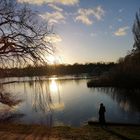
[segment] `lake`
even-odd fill
[[[43,77],[37,78],[39,77],[27,78],[29,77],[21,78],[10,78],[0,79],[4,82],[11,81],[15,82],[3,85],[4,92],[9,92],[13,97],[18,99],[22,99],[22,102],[15,107],[11,108],[11,112],[18,114],[24,114],[19,117],[15,117],[14,121],[22,123],[31,124],[44,124],[49,126],[64,125],[79,126],[84,124],[91,120],[98,121],[98,113],[100,102],[104,104],[106,108],[106,120],[110,122],[114,122],[131,123],[140,124],[140,90],[131,90],[108,88],[88,88],[87,83],[88,79],[85,77],[71,77],[73,76],[57,77],[54,76],[49,78],[47,77]]]

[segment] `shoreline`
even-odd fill
[[[88,88],[92,88],[93,86],[93,88],[97,87],[101,88],[99,87],[113,88],[117,88],[132,89],[140,89],[139,83],[136,83],[131,81],[130,83],[128,82],[129,83],[121,82],[115,82],[117,83],[109,81],[103,81],[105,80],[101,81],[103,80],[101,79],[96,80],[98,79],[94,80],[91,80],[87,82],[87,86]]]
[[[112,122],[106,122],[106,125],[109,126],[133,126],[140,127],[140,124],[132,123],[126,123]],[[90,120],[92,121],[88,121],[88,125],[100,125],[98,121],[94,121]]]
[[[50,128],[46,126],[42,125],[31,125],[12,123],[0,123],[0,136],[1,134],[0,140],[6,139],[7,140],[12,140],[16,139],[20,140],[21,139],[32,140],[37,139],[42,140],[68,140],[86,140],[110,140],[108,139],[115,140],[119,140],[123,139],[130,140],[136,140],[140,139],[140,126],[125,126],[121,125],[115,126],[109,126],[106,128],[101,128],[98,124],[94,125],[87,125],[78,127],[62,126],[55,126]]]

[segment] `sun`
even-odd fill
[[[57,64],[62,64],[62,58],[60,56],[54,55],[50,55],[48,56],[47,57],[48,63],[52,65]]]
[[[55,64],[56,63],[56,59],[55,56],[51,55],[47,57],[49,65],[50,64]]]

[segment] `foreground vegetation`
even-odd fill
[[[46,127],[46,126],[37,125],[33,125],[13,124],[5,124],[1,123],[0,126],[0,136],[1,134],[0,140],[7,139],[5,140],[10,140],[19,139],[17,140],[24,139],[29,140],[38,139],[57,140],[57,139],[62,140],[68,139],[75,140],[119,140],[123,139],[130,140],[140,140],[140,127],[128,126],[127,127],[123,126],[111,126],[106,129],[104,129],[98,126],[99,125],[91,126],[84,126],[76,128],[67,126],[61,126],[50,128]]]

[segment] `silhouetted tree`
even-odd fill
[[[134,49],[133,51],[135,52],[139,52],[140,54],[140,9],[139,12],[136,13],[136,16],[133,27],[134,41],[135,41],[134,43],[134,47],[133,45]]]
[[[51,43],[46,39],[46,35],[47,36],[53,31],[49,30],[48,25],[45,21],[44,23],[43,20],[26,5],[22,5],[18,4],[15,0],[0,0],[0,60],[1,66],[18,66],[23,65],[29,63],[29,64],[33,63],[34,64],[39,63],[43,63],[46,61],[46,57],[47,53],[52,53],[53,49]]]

